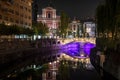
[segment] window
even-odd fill
[[[25,7],[26,12],[27,10],[27,8]]]
[[[86,28],[86,32],[88,33],[91,32],[91,28]]]
[[[9,3],[13,4],[13,0],[8,0]]]
[[[1,3],[0,5],[0,10],[1,8]]]
[[[28,2],[28,5],[31,6],[31,2]]]
[[[31,26],[31,23],[29,23],[29,26]]]
[[[7,12],[8,12],[8,9],[6,8],[2,8],[2,11]]]
[[[27,18],[27,16],[25,15],[26,20]]]
[[[24,2],[26,1],[24,0],[20,0]]]
[[[48,18],[51,18],[51,16],[49,12],[48,14]]]
[[[28,11],[31,12],[30,8]]]
[[[11,19],[10,17],[10,21],[13,22],[14,22],[12,17]]]
[[[76,25],[74,25],[74,30],[76,30]]]
[[[9,13],[10,13],[14,14],[14,10],[10,9],[9,8]]]
[[[20,24],[23,24],[23,21],[20,21]]]
[[[91,31],[95,31],[95,26],[94,28],[93,26]]]
[[[0,19],[2,19],[2,15],[0,15]]]
[[[14,22],[19,23],[19,21],[17,20]]]
[[[29,18],[30,19],[31,19],[30,15]]]
[[[23,6],[20,6],[20,9],[23,9]]]
[[[19,15],[18,11],[15,11],[15,14],[18,15]]]
[[[8,17],[5,17],[4,20],[8,21]]]
[[[23,17],[23,14],[19,15],[22,17]]]
[[[27,22],[25,22],[25,25],[27,25]]]

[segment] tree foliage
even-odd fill
[[[45,23],[44,25],[41,21],[40,23],[33,24],[33,28],[36,35],[42,35],[42,36],[47,34],[49,31],[49,29]]]
[[[30,35],[28,36],[33,35],[33,30],[29,28],[20,27],[16,25],[6,25],[3,23],[1,24],[0,25],[0,35],[21,35],[19,34]]]
[[[119,24],[120,20],[119,22],[120,18],[119,20],[120,16],[119,18],[120,12],[120,0],[105,0],[105,4],[102,4],[97,7],[96,12],[97,26],[98,36],[100,32],[101,34],[102,32],[103,37],[104,36],[106,32],[108,36],[109,33],[113,33],[112,34],[113,39],[115,37],[117,36],[115,36],[118,31],[117,31],[119,27]]]
[[[66,65],[66,61],[62,60],[60,63],[59,70],[59,72],[58,70],[60,80],[69,80],[70,76],[69,72],[70,73],[69,71],[69,67],[67,63]]]
[[[60,34],[64,36],[65,35],[66,35],[68,27],[69,22],[69,18],[67,14],[66,13],[62,11],[61,13],[61,17],[60,18],[61,22],[59,28],[59,30]]]

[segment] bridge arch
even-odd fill
[[[96,46],[96,44],[88,42],[82,42],[75,41],[68,43],[61,46],[61,52],[63,53],[67,53],[65,54],[75,57],[73,56],[78,56],[78,57],[82,55],[80,54],[84,54],[84,56],[89,56],[90,54],[90,50]]]

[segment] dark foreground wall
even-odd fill
[[[109,41],[107,42],[106,43],[107,39],[106,40],[104,39],[100,40],[102,39],[97,39],[96,43],[96,47],[92,49],[91,48],[91,52],[90,56],[91,62],[99,73],[101,74],[101,70],[103,73],[102,72],[104,80],[120,80],[120,57],[119,59],[120,53],[120,46],[119,41],[113,42]],[[103,53],[104,56],[105,54],[105,63],[104,61],[103,66],[104,67],[100,66],[100,57],[101,53],[100,55],[96,53],[99,51]]]

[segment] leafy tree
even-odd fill
[[[104,15],[105,17],[105,6],[103,5],[99,5],[97,8],[96,13],[97,23],[97,27],[98,35],[99,37],[100,33],[104,33],[105,28],[104,30],[105,27],[104,26],[105,21],[104,23],[105,20]]]
[[[1,23],[0,26],[0,35],[5,35],[7,30],[7,26],[3,23]]]
[[[31,69],[27,70],[23,72],[21,72],[18,76],[19,80],[27,80],[28,77],[31,77],[32,80],[38,80],[37,77],[38,76],[37,71],[34,70],[34,69]]]
[[[42,35],[42,36],[47,34],[49,31],[49,30],[46,24],[44,24],[41,22],[39,23],[33,24],[33,29],[36,35]]]
[[[97,25],[97,28],[98,34],[101,33],[102,33],[104,37],[104,33],[107,33],[107,35],[110,33],[112,33],[112,38],[114,39],[115,38],[118,31],[116,30],[118,30],[118,26],[119,22],[118,15],[120,15],[119,10],[119,0],[105,0],[105,4],[99,5],[96,10]]]
[[[17,25],[12,25],[8,26],[8,31],[9,35],[15,35],[20,33],[19,28]]]
[[[60,33],[63,37],[66,36],[67,31],[69,22],[69,18],[66,13],[65,14],[62,10],[61,14],[61,18],[60,16],[61,22],[59,28]]]
[[[65,60],[63,60],[60,62],[59,71],[59,76],[60,80],[69,80],[70,76],[69,75],[69,68],[68,64],[65,63]]]
[[[115,34],[119,34],[119,38],[120,36],[120,0],[118,0],[117,4],[116,13],[116,17],[115,15],[116,21],[116,29],[118,33]]]

